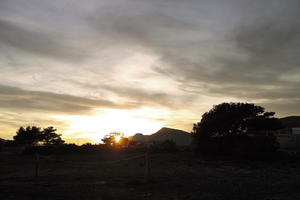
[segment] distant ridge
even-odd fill
[[[140,133],[135,134],[135,135],[130,137],[129,139],[134,141],[141,142],[147,141],[150,142],[162,142],[166,140],[170,140],[175,142],[178,145],[184,146],[186,145],[190,145],[192,141],[192,139],[191,134],[185,131],[180,130],[171,128],[164,127],[155,133],[151,135],[144,135]]]
[[[300,127],[300,116],[287,116],[289,117],[280,118],[280,120],[284,126],[286,126],[288,128],[293,128]]]

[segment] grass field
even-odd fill
[[[15,152],[1,152],[0,199],[74,199],[119,199],[203,199],[207,200],[214,199],[247,199],[251,200],[255,199],[276,200],[282,199],[287,200],[292,200],[300,199],[300,171],[298,162],[276,161],[269,162],[247,161],[228,161],[204,158],[195,158],[191,152],[166,153],[162,154],[151,154],[151,179],[148,183],[144,183],[145,161],[144,157],[135,158],[141,154],[114,153],[109,155],[99,155],[95,154],[85,155],[45,156],[40,158],[39,177],[35,178],[35,171],[34,156],[23,156]]]

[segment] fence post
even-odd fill
[[[39,155],[37,151],[37,147],[35,145],[35,177],[37,178],[39,175]]]
[[[146,184],[148,181],[149,181],[151,173],[150,163],[149,154],[149,145],[147,145],[147,149],[145,155],[145,171],[144,180]]]

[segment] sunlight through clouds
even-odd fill
[[[95,114],[87,116],[55,116],[56,119],[63,120],[68,124],[64,132],[66,135],[66,137],[73,137],[72,135],[75,131],[80,133],[76,138],[91,138],[95,142],[101,142],[101,139],[107,134],[111,132],[119,132],[123,133],[127,136],[132,135],[136,133],[151,134],[157,131],[162,127],[166,125],[166,121],[164,119],[170,117],[170,112],[166,110],[143,108],[144,109],[130,110],[106,109],[99,112],[98,110]]]

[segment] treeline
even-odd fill
[[[13,138],[13,140],[0,140],[0,150],[3,149],[13,147],[21,148],[22,154],[28,155],[37,153],[42,154],[78,154],[95,153],[102,154],[100,153],[116,152],[120,153],[121,152],[144,152],[147,150],[153,152],[175,152],[179,150],[179,148],[174,141],[167,140],[162,142],[150,143],[146,143],[131,141],[121,133],[117,132],[113,132],[106,135],[102,139],[103,143],[99,144],[93,144],[89,143],[78,145],[71,143],[67,143],[61,138],[61,134],[57,133],[55,128],[51,126],[46,128],[42,128],[34,126],[29,126],[25,127],[20,127],[16,132],[16,134]]]
[[[88,143],[80,145],[72,144],[66,144],[68,143],[57,145],[51,145],[31,146],[26,146],[22,152],[23,155],[31,155],[37,153],[44,155],[50,155],[54,154],[58,155],[73,154],[95,154],[102,155],[114,153],[120,154],[125,153],[123,154],[130,153],[144,153],[148,151],[152,153],[173,153],[181,151],[185,151],[189,148],[177,146],[175,142],[168,140],[156,143],[148,145],[144,144],[136,144],[135,142],[131,142],[127,147],[117,148],[111,146],[106,144],[94,144]]]

